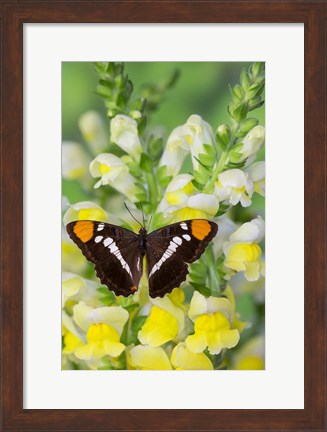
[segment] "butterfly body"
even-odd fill
[[[151,297],[162,297],[180,285],[186,278],[188,271],[187,264],[195,261],[201,256],[209,242],[213,239],[219,227],[213,222],[202,219],[194,219],[180,222],[160,228],[148,234],[146,229],[142,227],[137,234],[129,230],[103,222],[93,221],[76,221],[69,223],[66,227],[68,234],[81,250],[85,257],[94,264],[96,273],[101,282],[118,295],[129,296],[137,290],[143,271],[143,259],[146,255],[147,269],[149,281],[149,293]]]

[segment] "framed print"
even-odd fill
[[[325,2],[124,2],[71,2],[2,2],[2,150],[1,154],[2,338],[2,430],[325,430],[325,260],[325,138],[326,91],[324,26]]]

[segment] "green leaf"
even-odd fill
[[[131,111],[137,110],[138,111],[143,112],[145,104],[145,99],[141,97],[137,97],[131,102],[130,102],[129,106]]]
[[[233,94],[236,101],[242,101],[245,95],[245,93],[242,87],[238,84],[236,84],[233,89]]]
[[[240,122],[245,119],[246,116],[248,112],[248,103],[246,102],[241,102],[240,104],[236,106],[234,110],[232,112],[232,116],[239,122]]]
[[[144,153],[142,153],[141,156],[140,163],[140,167],[146,172],[150,172],[152,171],[153,163],[150,157]]]
[[[265,84],[263,83],[259,84],[255,84],[251,85],[247,92],[247,97],[248,99],[252,99],[257,97],[260,96],[263,91]]]
[[[260,107],[264,104],[264,100],[261,100],[260,96],[259,98],[252,99],[249,103],[249,111],[251,111]]]
[[[205,277],[204,279],[203,275],[199,274],[196,272],[190,271],[189,276],[192,282],[196,283],[197,284],[204,284],[205,282]]]
[[[114,304],[115,303],[115,299],[114,299],[110,296],[106,296],[101,298],[100,299],[101,303],[102,303],[106,306],[110,306]]]
[[[240,75],[240,82],[244,90],[247,91],[250,86],[251,83],[250,78],[246,70],[244,69],[243,69]]]
[[[265,63],[263,62],[256,62],[252,64],[251,70],[253,78],[254,79],[263,72],[265,67]]]
[[[145,116],[142,116],[138,121],[138,131],[140,135],[143,135],[144,132],[146,127],[147,121]]]
[[[157,159],[161,156],[163,149],[163,138],[161,137],[157,137],[159,138],[154,138],[150,140],[148,148],[149,148],[149,152],[151,157],[155,159]]]
[[[168,166],[164,165],[162,166],[161,166],[157,169],[156,176],[157,179],[159,184],[164,188],[169,184],[172,179],[172,177],[167,175],[167,167]]]
[[[191,181],[193,185],[197,190],[202,191],[204,187],[204,184],[199,183],[195,180],[194,179]]]
[[[202,176],[207,178],[208,180],[212,175],[212,171],[210,170],[205,166],[200,163],[197,169],[197,173],[198,171]],[[194,158],[197,160],[198,160],[195,156]]]
[[[210,289],[203,285],[192,282],[190,282],[190,285],[197,291],[201,294],[205,296],[205,297],[209,297],[211,294],[211,293]]]
[[[237,136],[239,137],[243,137],[244,136],[259,123],[258,119],[254,118],[248,118],[241,122]]]
[[[203,176],[199,171],[199,170],[195,172],[194,177],[195,181],[201,185],[206,185],[208,181],[208,176],[206,175]]]
[[[206,153],[210,156],[214,158],[215,156],[216,158],[216,151],[214,147],[214,146],[207,144],[203,144],[203,147]]]
[[[208,155],[203,153],[201,153],[198,155],[198,159],[196,158],[198,161],[202,166],[211,168],[213,167],[215,163],[215,159]]]
[[[107,295],[111,294],[111,293],[107,287],[105,286],[99,286],[101,287],[97,288],[97,291],[102,294]]]

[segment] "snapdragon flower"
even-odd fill
[[[100,297],[98,291],[97,292],[98,283],[91,280],[86,279],[76,274],[69,272],[62,272],[62,306],[63,308],[68,300],[78,303],[80,299],[84,301],[89,305],[94,307],[100,305],[99,298]]]
[[[195,290],[190,305],[189,312],[189,316],[194,323],[194,334],[187,337],[185,342],[188,349],[196,353],[201,353],[208,347],[210,354],[219,354],[223,348],[231,348],[236,346],[239,340],[240,335],[238,329],[231,329],[231,322],[233,317],[232,308],[229,300],[224,298],[210,297],[206,299],[203,295]]]
[[[189,144],[184,135],[184,126],[177,126],[171,133],[168,138],[167,143],[159,164],[159,167],[166,166],[166,175],[175,177],[179,172],[185,159],[186,155],[190,152],[190,148]]]
[[[125,345],[120,342],[120,338],[123,328],[129,317],[128,312],[120,306],[116,306],[93,308],[87,305],[83,302],[79,302],[73,309],[74,322],[86,333],[86,337],[87,343],[82,346],[77,347],[74,353],[76,357],[82,360],[88,360],[100,358],[106,355],[113,357],[117,357],[125,350]]]
[[[67,179],[72,180],[80,179],[85,176],[88,172],[87,167],[89,163],[90,159],[86,152],[83,149],[81,145],[75,142],[67,141],[63,141],[62,146],[62,176]]]
[[[248,159],[247,164],[249,164],[253,162],[257,153],[260,149],[264,143],[265,137],[265,127],[258,125],[253,127],[241,141],[233,147],[229,154],[229,157],[232,162],[237,163],[242,162]]]
[[[138,200],[137,195],[141,193],[140,189],[136,185],[136,179],[130,174],[127,166],[121,159],[114,155],[109,153],[101,153],[90,163],[90,170],[92,177],[100,177],[100,180],[95,184],[94,188],[98,188],[103,185],[109,185],[111,186],[123,194],[133,202],[137,202]]]
[[[261,161],[259,161],[254,163],[246,169],[246,171],[249,175],[250,178],[253,183],[254,187],[254,191],[262,196],[265,196],[265,162]]]
[[[264,338],[261,334],[253,337],[246,342],[240,349],[236,351],[232,363],[232,369],[239,370],[265,370],[265,349]]]
[[[194,170],[197,170],[199,166],[198,158],[200,153],[206,153],[204,148],[204,144],[214,147],[215,140],[213,132],[211,126],[198,115],[194,114],[188,118],[183,131],[185,138],[189,144],[192,157],[192,161]]]
[[[190,350],[184,342],[181,342],[175,346],[172,352],[171,358],[171,362],[175,370],[213,370],[213,366],[211,361],[203,352],[199,353],[196,353]]]
[[[138,338],[142,344],[146,344],[153,347],[157,347],[167,342],[176,338],[184,330],[185,322],[185,314],[182,304],[185,298],[184,293],[181,289],[177,288],[162,298],[151,298],[152,307],[150,313],[141,329],[138,333]]]
[[[237,272],[244,272],[245,278],[249,281],[254,281],[258,280],[263,271],[263,263],[261,259],[261,249],[258,243],[263,239],[264,233],[264,222],[260,216],[244,224],[239,228],[230,236],[229,241],[224,244],[223,249],[226,257],[225,262],[225,266]]]
[[[247,207],[251,205],[252,201],[251,200],[254,191],[254,187],[248,173],[246,173],[239,169],[233,169],[222,172],[218,176],[218,181],[216,181],[214,193],[220,202],[222,202],[236,206],[240,202],[243,207]]]
[[[189,174],[179,174],[169,184],[162,200],[158,207],[157,211],[162,212],[167,221],[174,221],[191,219],[202,218],[209,219],[215,216],[219,208],[219,202],[215,195],[211,194],[197,193],[195,188],[192,183],[193,176]]]
[[[138,345],[130,349],[128,357],[130,365],[135,369],[148,370],[171,370],[172,368],[169,358],[164,349],[160,347],[155,348],[150,346]]]
[[[85,140],[88,144],[94,155],[105,150],[108,145],[108,138],[106,134],[103,120],[99,113],[95,111],[88,111],[81,115],[78,122],[79,128]]]
[[[109,217],[108,213],[97,204],[93,202],[89,201],[83,201],[71,205],[66,212],[63,217],[63,222],[66,226],[69,222],[77,220],[87,220],[104,221],[108,221]],[[110,220],[112,220],[112,216],[110,216]]]
[[[137,122],[133,119],[123,114],[119,114],[112,118],[110,123],[111,137],[111,141],[118,145],[120,147],[127,153],[130,155],[139,163],[142,151],[141,142],[138,133]]]

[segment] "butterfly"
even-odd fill
[[[187,264],[195,261],[202,255],[210,241],[214,238],[218,230],[218,224],[204,219],[192,219],[183,221],[162,227],[148,234],[146,229],[143,225],[138,234],[121,227],[103,222],[87,220],[81,220],[70,222],[66,227],[68,234],[81,250],[85,257],[94,265],[97,276],[101,281],[105,285],[117,295],[128,296],[136,292],[143,272],[143,257],[146,256],[150,298],[162,297],[177,287],[185,280],[188,273],[188,268]]]

